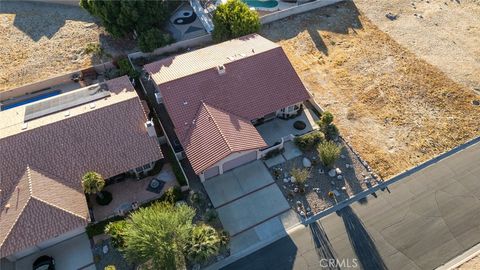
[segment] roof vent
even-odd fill
[[[217,70],[219,75],[222,75],[226,73],[226,69],[224,65],[219,65],[218,67],[217,65]]]
[[[154,124],[151,120],[149,120],[145,122],[145,126],[148,134],[150,138],[151,137],[155,137],[157,136],[156,133],[155,129]]]
[[[7,210],[10,208],[10,204],[6,204],[5,207],[6,211]]]
[[[185,101],[184,100],[183,105],[187,105],[188,103],[189,102]]]
[[[89,104],[90,109],[94,109],[96,106],[97,105],[93,102]]]
[[[28,127],[28,123],[23,123],[21,130],[22,128],[22,130],[26,130]]]
[[[64,117],[65,116],[66,117],[70,116],[70,111],[69,110],[65,111]]]

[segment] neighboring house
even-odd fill
[[[86,200],[81,183],[82,176],[88,171],[95,171],[108,178],[145,166],[150,166],[163,158],[154,130],[147,118],[139,98],[127,77],[121,77],[103,83],[72,91],[44,100],[0,112],[0,257],[13,261],[82,233],[90,218]]]
[[[202,181],[251,161],[260,158],[259,150],[268,146],[253,125],[279,117],[287,117],[297,113],[302,107],[303,102],[311,98],[281,47],[274,43],[258,35],[254,34],[148,64],[143,68],[149,73],[157,88],[157,101],[164,104],[174,126],[175,132],[193,169]]]

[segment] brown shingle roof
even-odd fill
[[[150,72],[163,97],[165,105],[175,127],[175,131],[186,152],[191,164],[205,164],[198,156],[192,156],[191,152],[197,152],[189,149],[193,144],[186,142],[188,133],[194,133],[190,129],[199,129],[199,133],[213,134],[209,126],[194,125],[194,120],[198,115],[202,102],[210,106],[249,121],[259,118],[293,104],[307,100],[311,98],[281,47],[258,35],[253,35],[202,49],[182,55],[171,57],[148,65],[144,68]],[[223,64],[225,68],[225,74],[220,75],[215,66]],[[241,56],[232,58],[225,58],[228,54]],[[223,146],[220,152],[229,150]]]
[[[250,121],[216,108],[202,102],[194,124],[191,128],[184,142],[185,150],[188,157],[194,170],[197,174],[213,165],[220,160],[233,153],[243,151],[261,148],[267,146],[263,139],[255,128],[251,125]]]
[[[88,215],[85,198],[81,185],[81,178],[85,172],[91,170],[99,172],[103,177],[108,178],[146,164],[163,158],[161,151],[156,139],[148,136],[143,123],[147,120],[139,99],[127,77],[123,77],[107,82],[111,96],[95,102],[97,106],[92,109],[87,104],[69,109],[71,115],[65,118],[64,111],[30,121],[26,130],[21,130],[16,119],[9,119],[14,125],[0,125],[0,218],[0,257],[6,256],[86,224]],[[14,117],[23,111],[20,107],[0,113],[0,119],[7,115]],[[6,204],[10,204],[10,209],[6,209]]]

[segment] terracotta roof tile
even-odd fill
[[[199,151],[198,147],[187,141],[187,133],[197,133],[213,134],[217,131],[211,131],[212,125],[199,126],[193,124],[198,115],[202,102],[212,107],[245,120],[250,121],[281,109],[293,104],[307,100],[311,97],[280,46],[258,35],[252,35],[247,37],[201,49],[182,55],[171,57],[148,65],[144,68],[150,72],[163,97],[165,105],[175,127],[175,131],[186,152],[191,164],[203,164],[197,167],[196,172],[206,164],[213,163],[204,161],[202,155],[192,153]],[[225,74],[220,74],[215,66],[222,64],[225,68]],[[229,54],[243,56],[229,59],[224,57]],[[214,160],[219,161],[223,155],[215,155]],[[213,146],[208,144],[204,150]],[[191,128],[200,130],[191,132]],[[188,147],[197,147],[194,151]],[[247,47],[251,53],[246,52]]]
[[[194,120],[195,124],[190,128],[190,132],[184,142],[185,150],[188,157],[194,170],[198,174],[208,168],[220,160],[233,153],[243,151],[261,148],[267,146],[263,139],[255,128],[251,125],[250,121],[203,103],[202,103],[197,114],[197,118]]]
[[[147,119],[141,103],[127,77],[123,77],[107,82],[109,89],[112,93],[110,97],[97,101],[94,110],[83,105],[70,109],[71,116],[65,117],[63,111],[31,121],[27,129],[14,132],[13,126],[0,126],[0,257],[7,256],[30,246],[85,225],[88,218],[87,206],[81,185],[81,178],[85,172],[92,170],[100,173],[103,177],[108,178],[157,160],[164,158],[155,137],[149,137],[144,125]],[[1,123],[7,114],[0,112]],[[7,130],[2,134],[2,127]],[[21,107],[16,112],[21,112]],[[10,208],[5,208],[8,203]]]

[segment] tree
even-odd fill
[[[331,168],[340,155],[341,151],[341,147],[339,146],[335,143],[330,141],[328,141],[321,143],[318,147],[318,153],[322,161],[327,168]]]
[[[218,254],[221,244],[221,237],[215,229],[207,225],[203,224],[193,228],[191,235],[186,244],[184,249],[187,257],[191,262],[198,263],[203,263],[211,257]]]
[[[226,3],[220,4],[214,12],[213,17],[214,28],[212,36],[215,41],[223,41],[239,37],[259,31],[260,27],[260,20],[257,12],[250,9],[247,4],[246,4],[240,0],[228,0]]]
[[[105,181],[102,176],[98,173],[93,171],[88,171],[82,178],[82,185],[85,193],[90,194],[97,194],[97,196],[102,197],[102,193],[101,192],[105,185]]]
[[[138,0],[134,1],[126,0],[80,0],[80,6],[87,10],[92,15],[99,18],[107,31],[116,37],[122,37],[135,31],[141,33],[150,29],[162,27],[168,19],[170,12],[178,3],[177,1],[155,0]]]
[[[330,112],[326,111],[322,114],[321,120],[316,123],[319,125],[320,129],[324,134],[326,139],[328,140],[332,140],[336,138],[337,137],[339,133],[338,129],[333,123],[334,117]]]
[[[156,28],[152,28],[152,29],[146,31],[140,34],[139,39],[139,44],[138,44],[142,52],[151,52],[153,51],[157,48],[162,47],[171,43],[173,41],[172,40],[171,36],[167,33],[162,32],[160,29]]]
[[[128,261],[140,264],[146,269],[182,269],[185,265],[184,248],[191,234],[193,228],[192,221],[195,214],[195,210],[189,206],[183,204],[178,206],[163,202],[152,204],[150,207],[142,208],[134,212],[126,219],[125,226],[121,233],[123,245],[120,249]]]

